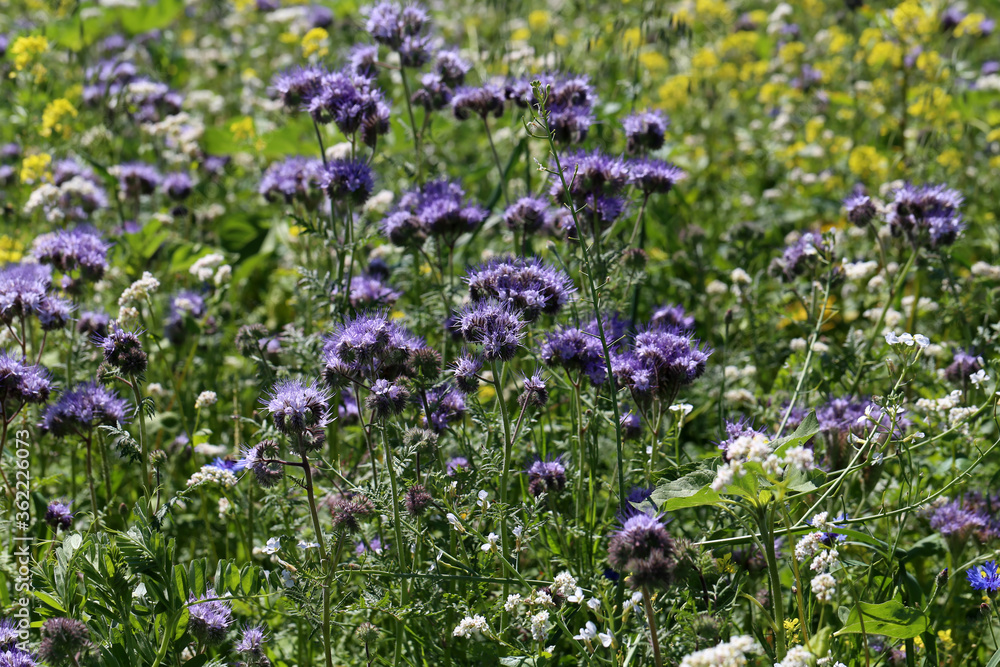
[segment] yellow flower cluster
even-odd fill
[[[329,54],[329,49],[327,45],[329,40],[329,34],[325,29],[317,27],[308,31],[302,39],[303,56],[308,57],[315,55],[321,58]]]
[[[24,36],[17,38],[10,47],[9,52],[14,58],[14,66],[17,71],[22,71],[38,56],[46,52],[49,47],[49,42],[45,37],[38,35]]]
[[[23,159],[20,174],[20,179],[22,183],[33,183],[41,179],[48,174],[47,169],[51,162],[51,156],[46,153],[40,153],[27,156]]]
[[[0,265],[13,262],[19,262],[23,255],[24,246],[21,242],[8,236],[4,235],[0,237]]]
[[[254,121],[252,117],[247,116],[231,123],[229,128],[232,133],[235,140],[240,141],[250,140],[256,136]]]
[[[73,118],[77,117],[78,113],[75,107],[66,98],[59,98],[48,103],[45,108],[42,115],[42,126],[38,134],[44,137],[48,137],[55,133],[64,137],[68,137],[70,133],[70,126],[63,121],[69,118]]]

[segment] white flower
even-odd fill
[[[738,268],[731,271],[730,278],[731,282],[735,284],[750,284],[752,280],[748,273],[743,268]]]
[[[603,647],[607,648],[612,646],[614,642],[614,638],[610,631],[605,633],[598,633],[598,638],[601,643]]]
[[[780,663],[775,663],[775,667],[811,667],[814,656],[809,650],[802,646],[793,646],[788,651],[784,659]]]
[[[216,268],[220,266],[225,260],[224,256],[218,253],[211,253],[200,258],[193,263],[189,270],[190,274],[195,276],[200,281],[205,282],[212,279]]]
[[[533,639],[538,642],[542,642],[548,633],[549,613],[547,610],[542,610],[530,618],[530,628]]]
[[[588,600],[587,605],[592,610],[596,611],[600,609],[602,604],[600,599],[596,597],[592,597]]]
[[[515,612],[520,606],[522,602],[522,598],[520,594],[510,594],[505,602],[504,606],[505,612]]]
[[[220,520],[225,520],[225,518],[231,508],[231,504],[228,498],[223,497],[218,500],[218,513]]]
[[[824,532],[814,532],[806,535],[800,539],[795,548],[795,557],[799,562],[803,562],[817,553],[823,544]]]
[[[982,368],[969,376],[970,382],[978,389],[982,383],[983,385],[991,379]]]
[[[211,406],[217,403],[217,394],[213,391],[204,391],[200,393],[195,402],[195,410],[199,410],[203,408]]]
[[[889,331],[885,335],[885,339],[888,345],[894,345],[900,342],[899,338],[898,338],[894,332]]]
[[[160,383],[151,383],[147,386],[147,390],[149,394],[155,397],[161,397],[166,395],[165,391]]]
[[[928,347],[930,345],[930,341],[928,337],[924,335],[920,334],[914,334],[913,338],[919,348],[923,349]]]
[[[898,336],[898,342],[910,347],[914,346],[914,337],[909,333],[905,332]]]
[[[587,621],[585,627],[581,628],[578,634],[574,636],[574,639],[588,643],[593,639],[597,637],[597,626],[591,621]]]
[[[670,411],[674,412],[678,412],[682,414],[682,416],[686,416],[691,413],[693,409],[693,405],[686,403],[681,403],[679,404],[675,404],[670,406]]]
[[[232,267],[227,264],[219,267],[216,272],[213,280],[216,286],[220,286],[228,282],[232,275]]]
[[[746,653],[759,654],[763,650],[753,637],[746,635],[741,635],[732,638],[727,642],[723,642],[713,647],[695,652],[684,657],[680,663],[680,667],[742,667],[748,664]]]
[[[828,603],[832,601],[836,593],[836,580],[830,573],[821,573],[812,580],[811,587],[813,593],[819,602]]]
[[[624,601],[623,606],[623,614],[628,611],[637,606],[642,602],[643,596],[641,591],[634,592],[629,600]]]
[[[477,505],[483,509],[484,511],[487,510],[490,504],[488,500],[488,492],[485,490],[480,490],[478,493]]]
[[[499,536],[491,532],[487,537],[487,542],[483,543],[480,548],[484,552],[497,552],[498,550]]]
[[[810,569],[817,572],[828,572],[835,568],[839,563],[839,552],[835,547],[827,550],[821,551],[817,554],[810,566]]]
[[[567,601],[571,603],[578,603],[584,601],[584,590],[580,587],[576,587],[575,591],[568,595],[567,596]]]
[[[568,572],[564,571],[556,576],[553,583],[552,590],[564,596],[567,596],[577,588],[577,580]]]
[[[281,574],[281,581],[282,585],[286,588],[292,588],[295,584],[291,571],[287,569],[284,569]]]
[[[138,280],[132,283],[132,285],[123,292],[119,298],[118,303],[120,307],[128,306],[134,303],[144,301],[159,288],[160,282],[148,271],[143,273],[142,277]]]
[[[314,549],[319,547],[319,542],[307,542],[301,539],[297,544],[297,548],[305,550],[310,549]]]
[[[465,529],[456,515],[452,513],[447,513],[446,518],[451,525],[460,533],[464,533]]]
[[[280,538],[276,537],[270,537],[265,546],[262,550],[265,554],[269,554],[269,555],[277,553],[280,549]]]
[[[465,617],[453,631],[453,636],[463,638],[480,634],[489,634],[489,629],[485,618],[479,614],[471,617]]]

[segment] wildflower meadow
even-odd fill
[[[468,666],[839,667],[1000,666],[1000,427],[996,376],[1000,375],[1000,5],[990,0],[626,0],[615,2],[268,0],[5,0],[0,11],[0,667],[213,667]]]

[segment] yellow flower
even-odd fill
[[[891,22],[902,38],[911,40],[915,37],[920,37],[932,34],[936,31],[937,23],[934,13],[925,9],[918,0],[905,0],[892,11]]]
[[[779,58],[785,63],[794,63],[805,53],[805,45],[801,42],[796,41],[794,42],[790,42],[781,47],[779,54]]]
[[[243,12],[248,10],[256,6],[255,0],[233,0],[233,4],[237,12]]]
[[[14,56],[14,64],[17,71],[23,70],[36,57],[47,51],[49,47],[48,41],[44,36],[37,35],[35,36],[25,36],[17,38],[8,51]]]
[[[806,122],[805,129],[805,135],[807,143],[812,143],[816,140],[824,126],[825,120],[823,117],[818,116],[812,118]]]
[[[486,403],[492,400],[496,395],[495,388],[490,384],[482,384],[478,391],[478,398],[481,403]]]
[[[235,140],[242,141],[255,137],[255,130],[253,118],[248,116],[231,123],[229,130],[232,132]]]
[[[959,151],[953,148],[944,150],[937,158],[936,161],[942,166],[951,170],[957,170],[961,168],[963,164],[962,155]]]
[[[23,255],[23,244],[12,238],[4,235],[0,237],[0,264],[3,264],[20,261]]]
[[[321,58],[329,54],[329,50],[326,44],[329,38],[329,34],[325,29],[316,27],[308,31],[302,39],[303,56],[309,57],[315,54]]]
[[[651,72],[660,72],[665,71],[668,67],[668,63],[666,59],[661,53],[654,51],[643,51],[638,58],[640,64]]]
[[[868,65],[875,68],[880,67],[888,63],[897,68],[902,64],[902,50],[899,44],[887,41],[881,41],[872,46],[868,53],[867,60]]]
[[[45,108],[42,115],[42,127],[38,134],[44,137],[50,137],[54,131],[64,137],[68,137],[70,133],[70,128],[68,124],[64,124],[64,119],[77,117],[78,113],[74,106],[66,98],[60,98],[48,103]]]
[[[704,21],[707,20],[716,19],[727,23],[732,21],[732,12],[725,2],[721,0],[696,0],[695,5],[695,12],[698,18]]]
[[[985,139],[989,142],[993,142],[999,140],[1000,140],[1000,128],[991,130],[987,135]]]
[[[876,179],[882,179],[888,170],[888,160],[879,154],[876,148],[871,146],[858,146],[852,150],[848,158],[848,166],[851,172],[863,180]]]
[[[720,572],[727,574],[732,574],[737,572],[736,564],[732,560],[732,554],[726,553],[722,558],[716,559],[716,563],[719,568]]]
[[[784,627],[786,632],[787,642],[788,645],[795,645],[801,642],[798,632],[800,622],[798,618],[784,619]]]
[[[22,183],[33,183],[47,174],[47,169],[51,161],[51,156],[46,153],[40,153],[27,156],[23,159],[20,175],[20,179]]]
[[[637,27],[633,27],[624,31],[621,38],[621,43],[625,51],[629,52],[633,51],[643,43],[641,29]]]
[[[528,22],[532,31],[541,31],[548,27],[550,20],[550,15],[548,11],[542,10],[534,10],[528,14]]]
[[[691,65],[694,70],[699,70],[703,73],[716,67],[719,63],[719,58],[709,46],[701,49],[691,57]]]
[[[526,41],[530,38],[531,34],[531,29],[524,27],[514,30],[511,34],[511,41]]]
[[[669,110],[674,110],[684,105],[688,98],[688,90],[690,86],[690,77],[683,75],[677,75],[667,79],[658,89],[658,94],[661,106]]]
[[[957,37],[968,35],[978,36],[982,34],[982,24],[986,19],[985,15],[978,13],[970,13],[960,21],[958,25],[954,28],[954,35]]]
[[[749,31],[739,31],[729,35],[722,40],[719,47],[719,51],[728,59],[734,59],[743,57],[752,54],[756,47],[758,41],[758,37],[757,33]]]

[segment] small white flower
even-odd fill
[[[990,380],[990,378],[982,368],[969,376],[970,382],[978,389],[983,384],[984,384]]]
[[[460,533],[464,533],[465,529],[456,515],[452,513],[447,513],[446,518],[451,525]]]
[[[691,413],[693,409],[693,405],[686,403],[681,403],[679,404],[675,404],[670,406],[670,411],[674,412],[678,412],[685,416]]]
[[[514,612],[519,608],[522,602],[522,596],[519,594],[510,594],[505,602],[504,607],[505,611],[509,613]]]
[[[610,631],[605,633],[598,633],[598,638],[601,643],[603,647],[608,648],[612,646],[614,642],[614,638]]]
[[[489,629],[485,618],[479,614],[471,617],[465,617],[453,631],[453,636],[462,638],[472,636],[476,636],[479,634],[489,634]]]
[[[600,609],[602,604],[600,599],[596,597],[593,597],[588,600],[587,605],[592,610],[596,611]]]
[[[301,539],[297,544],[298,548],[303,550],[310,549],[314,549],[319,547],[319,542],[307,542]]]
[[[484,552],[494,552],[498,551],[499,536],[491,532],[487,537],[487,542],[483,543],[480,548]]]
[[[488,492],[485,490],[480,490],[478,493],[477,505],[483,509],[484,511],[487,510],[490,504],[488,500]]]
[[[265,546],[262,550],[265,554],[272,554],[277,553],[280,549],[280,538],[276,537],[270,537]]]
[[[213,391],[203,391],[198,396],[194,404],[195,410],[199,410],[203,408],[209,407],[217,403],[217,394]]]
[[[291,571],[287,569],[284,569],[281,574],[281,583],[285,588],[289,588],[294,587],[295,583]]]
[[[898,341],[906,346],[911,347],[914,345],[914,338],[909,332],[905,332],[898,336]]]
[[[574,636],[574,639],[589,643],[592,639],[596,638],[598,633],[596,625],[591,621],[587,621],[585,627],[581,628],[578,635]]]
[[[899,337],[895,333],[890,331],[885,334],[885,339],[888,345],[893,345],[900,343]]]
[[[930,341],[928,337],[924,335],[920,334],[915,334],[913,337],[918,347],[922,349],[926,348],[930,345]]]

